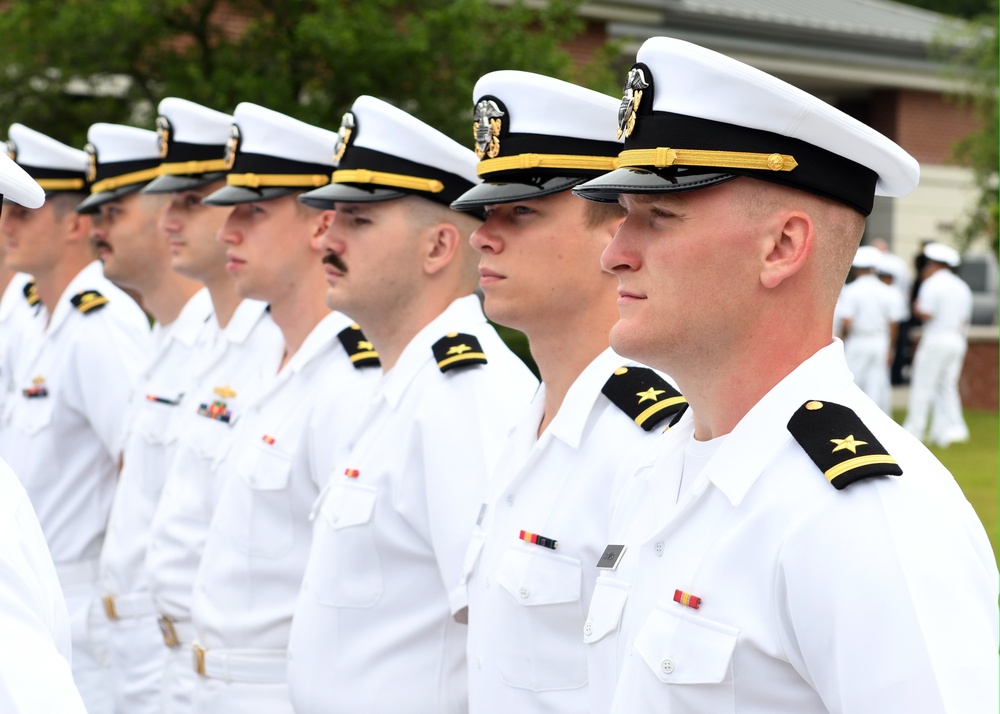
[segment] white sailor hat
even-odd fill
[[[871,269],[876,267],[879,263],[882,252],[873,246],[864,245],[859,247],[855,256],[852,262],[852,267],[859,269]]]
[[[68,191],[85,192],[87,187],[86,177],[89,161],[86,152],[69,146],[19,123],[11,124],[8,132],[7,151],[8,157],[13,160],[47,193]]]
[[[96,123],[89,128],[87,144],[85,150],[89,156],[89,164],[87,178],[90,183],[91,195],[77,206],[77,213],[93,213],[98,211],[101,204],[138,191],[159,174],[160,155],[157,136],[155,132],[131,126],[105,123]]]
[[[617,99],[551,77],[514,70],[500,70],[479,78],[473,92],[475,152],[479,160],[477,171],[484,182],[473,187],[452,204],[452,209],[465,210],[491,204],[531,199],[565,190],[614,169],[623,144],[607,130],[614,123],[618,105]]]
[[[960,255],[956,250],[946,245],[935,242],[927,244],[923,249],[922,253],[928,260],[946,265],[954,268],[960,264]]]
[[[227,185],[202,200],[208,205],[230,205],[271,200],[305,189],[311,189],[328,184],[333,164],[331,157],[338,137],[334,132],[307,124],[291,117],[252,103],[243,102],[236,107],[225,154],[228,170]]]
[[[350,111],[344,115],[334,155],[337,168],[329,185],[302,195],[299,200],[308,205],[328,208],[334,202],[374,202],[415,195],[447,206],[479,181],[476,175],[476,155],[440,132],[396,107],[370,96],[361,96],[356,99]]]
[[[804,190],[839,201],[867,215],[871,212],[874,195],[901,196],[911,192],[919,180],[919,164],[898,145],[869,127],[811,95],[761,71],[703,47],[672,38],[656,37],[644,42],[626,79],[617,130],[626,138],[618,169],[574,189],[579,195],[593,200],[614,202],[620,193],[662,193],[707,187],[740,176],[748,176]]]
[[[161,162],[160,175],[143,189],[143,193],[167,193],[195,188],[223,178],[227,170],[225,151],[234,117],[184,99],[169,96],[161,101],[158,108],[159,114],[156,123]]]

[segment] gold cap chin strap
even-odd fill
[[[638,149],[622,151],[618,158],[618,167],[646,167],[650,166],[661,168],[678,165],[683,166],[712,167],[780,171],[790,171],[799,166],[793,156],[776,153],[767,154],[761,153],[682,149],[659,147],[650,149]]]
[[[227,164],[225,159],[208,160],[164,163],[160,165],[161,174],[166,175],[184,175],[199,174],[227,170]]]
[[[91,188],[91,193],[95,194],[116,189],[145,181],[149,181],[156,178],[160,175],[160,166],[124,174],[108,178],[94,183]]]
[[[444,190],[444,185],[441,181],[399,174],[375,171],[364,169],[346,169],[333,171],[332,177],[333,183],[354,183],[373,184],[398,188],[423,191],[431,193],[438,193]]]
[[[329,183],[329,176],[325,174],[321,175],[286,174],[264,174],[246,173],[242,174],[227,174],[227,185],[253,188],[268,187],[320,187]]]
[[[489,173],[510,170],[524,170],[536,168],[541,168],[606,171],[614,170],[617,166],[617,157],[526,153],[510,156],[481,160],[477,166],[477,174],[483,176]]]

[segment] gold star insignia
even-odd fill
[[[657,401],[659,395],[663,394],[666,390],[657,390],[651,386],[649,389],[644,392],[636,393],[636,396],[640,397],[639,404],[640,404],[648,400]]]
[[[845,449],[849,450],[856,455],[856,446],[868,445],[868,442],[857,440],[855,440],[853,435],[850,435],[844,439],[831,439],[830,442],[838,445],[834,448],[832,453]]]
[[[465,344],[462,344],[451,347],[447,352],[447,355],[460,355],[466,352],[471,351],[471,347]]]
[[[373,345],[370,341],[360,340],[357,345],[357,349],[360,351],[370,351],[374,349]]]

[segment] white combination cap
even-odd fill
[[[253,103],[243,102],[236,107],[225,152],[227,185],[205,198],[203,202],[210,205],[229,205],[275,199],[304,189],[311,189],[328,184],[334,164],[332,158],[337,134]]]
[[[855,257],[852,263],[852,267],[860,269],[871,269],[876,267],[879,263],[882,253],[876,247],[865,245],[859,247]]]
[[[161,101],[158,108],[159,116],[156,121],[160,158],[160,176],[142,190],[146,193],[166,193],[196,188],[224,177],[226,170],[225,150],[233,121],[232,116],[180,98],[168,97]]]
[[[96,123],[88,129],[88,144],[84,148],[89,155],[88,180],[91,184],[91,195],[76,208],[78,213],[92,213],[97,211],[102,204],[137,191],[159,175],[160,151],[156,132],[126,125],[103,123]]]
[[[614,169],[623,143],[607,130],[614,125],[619,103],[617,99],[550,77],[516,70],[501,70],[484,75],[476,84],[473,95],[473,115],[474,151],[479,160],[477,171],[485,183],[473,187],[451,205],[458,210],[469,210],[492,204],[531,199],[565,190]]]
[[[476,172],[476,155],[439,131],[392,105],[370,96],[360,96],[343,118],[334,155],[337,168],[329,185],[303,195],[300,199],[308,205],[327,207],[336,201],[357,202],[383,201],[410,195],[416,195],[447,206],[479,181]]]
[[[25,171],[5,154],[0,154],[0,197],[31,209],[39,208],[44,204],[45,193],[41,186]]]
[[[620,193],[660,193],[699,189],[741,176],[748,176],[796,188],[839,201],[868,216],[875,196],[903,196],[914,190],[919,179],[919,166],[915,159],[887,137],[810,94],[753,67],[697,45],[672,38],[656,37],[644,42],[627,77],[619,111],[617,133],[626,139],[617,170],[576,188],[578,194],[596,201],[615,201]]]
[[[960,255],[954,248],[937,242],[933,242],[926,245],[923,249],[922,253],[928,260],[946,265],[954,268],[960,264]]]
[[[18,123],[11,125],[8,132],[7,155],[13,160],[48,193],[63,191],[71,191],[82,192],[86,190],[86,178],[89,162],[86,152],[62,143],[46,135]]]

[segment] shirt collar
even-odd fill
[[[54,334],[65,318],[75,310],[71,302],[72,298],[77,294],[85,290],[91,290],[100,287],[106,290],[105,286],[108,282],[105,278],[103,272],[103,265],[99,260],[95,260],[82,269],[69,283],[51,312],[52,317],[49,321],[46,331],[49,335]]]
[[[738,505],[776,453],[792,437],[785,426],[793,413],[808,399],[835,400],[854,380],[846,365],[842,342],[835,338],[832,343],[816,352],[777,384],[743,417],[705,468],[703,472],[712,483],[724,493],[733,506]],[[699,479],[703,486],[706,482]]]
[[[189,299],[173,322],[163,326],[166,340],[175,340],[188,347],[193,346],[203,331],[208,320],[212,315],[213,310],[210,295],[207,289],[203,287],[199,290]]]
[[[584,429],[591,415],[595,403],[602,392],[602,388],[615,370],[625,364],[634,364],[622,358],[609,347],[595,358],[578,376],[569,389],[557,413],[548,427],[554,437],[558,438],[574,449],[578,449],[582,438]]]
[[[248,338],[257,324],[266,314],[268,315],[266,302],[252,299],[244,299],[238,305],[222,333],[225,339],[232,344],[243,344]],[[213,319],[217,327],[218,324],[213,312]]]
[[[336,347],[342,347],[336,337],[339,332],[353,324],[352,320],[340,312],[331,312],[320,321],[313,329],[284,368],[290,373],[296,373],[303,369],[312,359],[325,350],[331,341],[336,343]]]
[[[456,299],[446,309],[423,328],[411,339],[392,368],[384,374],[378,391],[384,396],[393,408],[397,406],[402,396],[417,374],[427,363],[434,360],[432,346],[437,341],[449,333],[470,331],[486,322],[478,297],[473,294]]]

